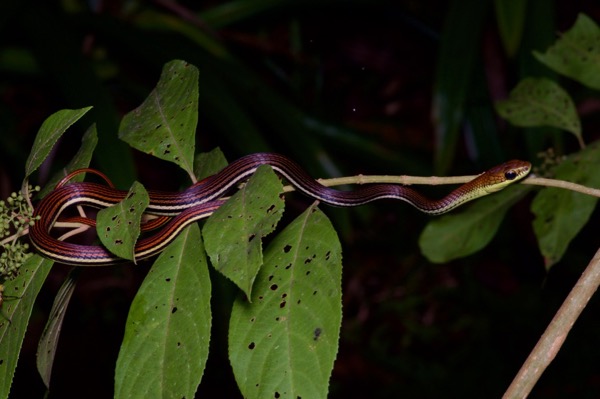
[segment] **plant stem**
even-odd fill
[[[477,177],[476,175],[440,177],[438,176],[427,176],[429,177],[401,175],[400,176],[388,175],[357,175],[345,177],[324,179],[317,179],[322,184],[329,187],[342,185],[384,183],[408,185],[431,185],[454,184],[460,184],[465,183]],[[600,189],[585,186],[568,181],[530,176],[519,182],[523,184],[566,189],[592,196],[600,197]],[[291,186],[285,189],[286,192],[294,190]]]
[[[528,177],[522,181],[523,184],[538,185],[540,186],[560,188],[578,192],[592,196],[600,197],[600,189],[585,186],[575,183],[567,181],[561,180],[544,178],[536,177]]]
[[[596,253],[552,320],[505,393],[502,399],[526,398],[543,372],[552,361],[560,349],[575,322],[600,284],[600,248]]]

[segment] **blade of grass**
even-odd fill
[[[435,173],[440,174],[445,174],[453,161],[460,132],[460,128],[464,118],[465,104],[475,62],[479,53],[481,33],[488,11],[488,2],[476,0],[459,1],[453,0],[449,7],[441,40],[438,60],[436,70],[433,107],[433,112],[436,125],[436,134]]]

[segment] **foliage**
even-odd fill
[[[600,183],[596,173],[591,173],[600,160],[600,147],[595,143],[585,148],[581,130],[581,123],[570,95],[556,83],[547,79],[526,78],[520,82],[507,99],[496,104],[499,113],[513,124],[520,126],[551,126],[568,131],[576,136],[582,150],[572,154],[555,168],[553,175],[557,178],[591,187],[598,187]],[[533,226],[548,269],[562,258],[569,244],[588,222],[597,203],[597,198],[553,188],[545,188],[539,192],[532,204],[532,210],[536,217]],[[595,84],[589,77],[600,75],[600,63],[587,61],[600,58],[600,49],[590,43],[597,43],[600,36],[600,27],[584,15],[580,15],[573,27],[562,36],[544,55],[536,52],[536,57],[557,72],[575,79],[593,88]],[[586,55],[582,56],[583,47]]]
[[[100,242],[110,250],[114,254],[121,258],[133,261],[135,261],[134,248],[141,231],[141,223],[143,214],[149,203],[149,197],[145,188],[139,182],[134,182],[124,200],[113,206],[99,210],[97,217],[97,229]]]
[[[540,0],[521,2],[452,2],[449,8],[406,2],[340,2],[240,1],[217,3],[202,11],[180,14],[166,2],[129,4],[95,11],[77,2],[10,2],[0,5],[0,25],[8,42],[0,47],[0,124],[6,134],[0,135],[0,154],[13,181],[20,180],[31,140],[11,133],[35,129],[57,108],[75,108],[64,113],[84,114],[79,125],[61,121],[66,136],[33,178],[46,182],[44,196],[66,172],[93,162],[121,188],[128,189],[135,179],[175,189],[190,182],[162,163],[155,177],[146,173],[147,158],[132,157],[127,145],[116,138],[128,125],[135,132],[137,114],[127,114],[119,129],[120,116],[146,98],[162,99],[165,92],[150,89],[165,62],[182,58],[199,68],[197,102],[175,117],[191,129],[196,109],[200,110],[197,147],[223,146],[228,155],[275,149],[301,162],[315,176],[384,170],[388,173],[432,174],[470,173],[513,156],[531,160],[538,151],[551,146],[560,154],[572,152],[549,176],[593,185],[595,143],[577,153],[575,140],[551,128],[517,129],[497,123],[492,100],[503,96],[498,90],[516,76],[542,78],[563,84],[583,118],[595,94],[559,77],[537,59],[551,63],[555,45],[583,43],[578,35],[595,29],[589,18],[574,41],[568,31],[551,47],[556,30],[554,10],[561,5]],[[491,199],[463,214],[434,219],[422,230],[428,219],[397,205],[384,204],[343,212],[325,208],[344,245],[344,322],[339,337],[327,334],[325,365],[332,350],[338,354],[329,387],[330,397],[409,397],[499,397],[571,281],[579,276],[581,262],[588,258],[593,239],[594,198],[546,187],[535,198],[533,228],[547,267],[556,265],[546,276],[535,252],[525,199],[509,212]],[[227,375],[246,376],[222,360],[226,355],[229,315],[233,308],[242,328],[250,309],[243,294],[205,265],[206,259],[198,254],[194,270],[153,266],[140,288],[137,279],[146,275],[147,266],[84,271],[76,289],[64,267],[41,264],[27,262],[17,279],[6,282],[3,311],[7,324],[0,328],[3,368],[1,397],[5,397],[20,353],[13,394],[41,384],[28,367],[42,312],[50,315],[38,349],[38,372],[54,394],[82,389],[81,396],[108,396],[117,354],[107,349],[111,340],[123,346],[117,361],[119,393],[175,379],[172,368],[160,367],[128,385],[126,370],[148,363],[185,361],[198,356],[177,384],[164,385],[165,392],[193,392],[202,377],[198,396],[236,396],[239,390]],[[595,351],[588,345],[598,334],[596,323],[583,315],[538,390],[593,392]],[[261,316],[269,313],[276,302],[258,302],[263,291],[276,298],[288,280],[274,268],[283,281],[274,292],[264,281],[271,244],[281,236],[268,235],[259,272],[238,278]],[[224,164],[222,157],[192,152],[192,165],[187,157],[185,171],[191,180],[217,172]],[[178,342],[171,332],[185,329],[190,344],[179,359],[158,350],[160,342]],[[326,331],[308,323],[309,338],[281,336],[279,341],[297,349]],[[151,129],[160,125],[165,140],[176,129],[156,113],[143,119]],[[593,142],[594,116],[581,120],[581,142]],[[385,31],[380,42],[365,52],[363,32],[379,30]],[[496,17],[498,37],[509,59],[499,57],[489,18]],[[287,201],[282,224],[303,210],[296,201]],[[77,144],[81,125],[90,126],[72,163],[66,157]],[[238,365],[267,358],[265,353],[248,351]],[[429,124],[428,90],[434,86],[434,125]],[[518,189],[499,194],[515,201],[532,196]],[[467,257],[435,268],[416,252],[419,243],[428,260],[438,262]],[[178,94],[195,102],[192,83]],[[81,362],[95,362],[99,371],[91,375]],[[157,142],[153,153],[170,153],[170,147]],[[138,331],[145,333],[151,347],[139,346]],[[492,217],[476,211],[489,206],[499,210]],[[286,386],[297,387],[298,375],[287,375]],[[435,82],[423,81],[435,63]],[[569,12],[555,15],[563,23],[571,23]],[[85,340],[77,358],[70,347]],[[243,385],[246,393],[256,389],[249,378]],[[51,310],[50,297],[64,279]],[[125,315],[133,295],[123,293],[136,292],[126,324]],[[200,325],[181,317],[193,312]],[[430,149],[435,149],[435,172],[431,167]],[[57,331],[67,313],[61,341]],[[426,103],[424,114],[412,106]],[[61,365],[52,372],[54,354]],[[179,300],[175,314],[167,307]],[[323,373],[313,379],[323,387]],[[35,310],[32,304],[44,282]],[[30,335],[21,348],[26,327]],[[329,35],[342,38],[333,45]],[[582,75],[597,76],[592,68]],[[77,300],[67,305],[74,290]],[[149,315],[160,318],[158,326]]]
[[[522,80],[510,95],[510,99],[498,102],[496,106],[500,115],[509,120],[514,124],[520,126],[554,126],[568,131],[575,135],[581,144],[582,140],[581,125],[574,104],[569,95],[557,84],[553,81],[545,78],[527,78]]]
[[[136,397],[140,395],[147,397],[193,397],[201,380],[208,355],[211,325],[210,301],[211,297],[211,285],[208,273],[208,265],[198,226],[193,225],[181,234],[157,259],[137,294],[130,310],[124,337],[116,367],[115,378],[115,397]]]
[[[531,190],[526,187],[512,187],[489,197],[481,199],[471,206],[468,213],[452,214],[432,220],[421,233],[419,243],[421,251],[431,262],[444,263],[473,254],[486,246],[495,235],[508,210]]]
[[[596,89],[600,89],[600,81],[597,72],[600,67],[600,48],[598,43],[600,42],[600,30],[595,22],[591,18],[581,13],[574,25],[557,40],[555,44],[549,48],[543,54],[534,50],[534,54],[538,60],[557,72],[576,80],[586,86]]]
[[[488,243],[495,233],[507,208],[514,200],[507,197],[521,198],[527,191],[514,187],[497,196],[486,198],[473,207],[482,211],[479,217],[474,211],[466,215],[449,215],[430,222],[420,238],[421,250],[432,261],[442,263],[472,253]],[[497,112],[514,124],[520,126],[550,126],[565,130],[575,135],[581,147],[585,147],[582,135],[580,120],[570,95],[555,82],[546,78],[533,78],[527,77],[520,82],[507,99],[496,103]],[[597,198],[578,193],[548,187],[539,192],[531,207],[536,217],[533,225],[546,266],[550,267],[561,259],[571,241],[588,222],[597,202]],[[600,183],[596,175],[589,172],[599,160],[600,152],[596,144],[572,154],[552,172],[556,178],[596,188]],[[576,23],[552,48],[553,58],[573,59],[572,48],[566,41],[576,36],[580,43],[593,42],[600,33],[600,28],[585,16],[580,16]],[[586,84],[585,76],[600,74],[599,64],[590,62],[580,64],[577,74],[569,74]],[[563,72],[564,68],[556,67],[556,72]],[[592,45],[590,53],[595,51]]]
[[[203,229],[204,241],[214,267],[238,286],[243,293],[234,305],[230,330],[231,361],[241,392],[247,397],[263,397],[265,393],[325,398],[337,348],[341,318],[341,252],[337,237],[326,217],[311,207],[270,243],[263,261],[262,239],[274,229],[283,211],[282,186],[275,174],[267,167],[261,167],[242,189],[217,211]],[[197,226],[191,226],[159,256],[133,301],[115,373],[115,397],[131,397],[144,393],[144,397],[192,397],[196,391],[206,364],[211,326],[210,304],[211,294],[207,258]],[[188,155],[193,144],[195,125],[176,122],[178,114],[195,102],[187,97],[165,93],[187,91],[194,77],[171,78],[196,68],[182,61],[174,61],[167,64],[156,91],[150,96],[151,107],[143,106],[131,112],[139,122],[131,123],[132,117],[125,117],[124,129],[152,155],[161,144],[160,154],[191,173],[194,162]],[[140,232],[141,217],[148,203],[148,193],[137,181],[123,201],[112,207],[101,210],[98,215],[98,236],[107,248],[121,258],[133,260],[134,247]],[[62,319],[75,283],[70,279],[64,293],[57,296],[53,312],[40,343],[38,367],[48,387]],[[52,142],[85,110],[60,112],[50,117],[52,129],[42,125],[37,143]],[[15,330],[10,322],[2,326],[8,335],[0,345],[22,341],[24,329]],[[162,115],[161,127],[166,124],[167,138],[161,129],[153,129],[152,134],[143,134],[157,113]],[[22,267],[26,277],[29,265],[47,263],[37,254]],[[12,371],[4,375],[4,385],[7,393],[12,377]],[[34,169],[44,160],[40,155],[30,169]],[[315,355],[313,361],[306,361],[307,350]],[[29,274],[31,280],[21,284],[30,285],[37,274]],[[27,302],[29,313],[33,304],[31,300]],[[42,153],[34,145],[33,154]],[[196,120],[197,116],[191,115],[187,119]],[[23,290],[23,295],[36,296]],[[262,278],[255,284],[258,273]],[[7,282],[7,290],[14,286]],[[165,144],[169,140],[177,145]],[[255,286],[259,294],[252,293]]]

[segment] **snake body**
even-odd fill
[[[529,162],[514,160],[496,166],[457,188],[441,199],[432,201],[410,187],[392,184],[374,184],[362,186],[352,191],[341,191],[324,186],[314,179],[295,162],[284,156],[272,153],[258,153],[243,157],[233,162],[218,173],[180,192],[148,191],[150,202],[146,210],[149,214],[172,216],[171,220],[154,235],[139,240],[135,247],[135,260],[145,259],[158,253],[175,238],[184,227],[210,215],[226,201],[221,198],[232,189],[247,179],[262,165],[268,165],[297,189],[308,196],[332,206],[349,207],[357,206],[381,199],[395,199],[405,201],[421,211],[433,215],[445,213],[469,201],[499,190],[510,184],[523,178],[529,173],[531,166]],[[39,216],[39,220],[30,228],[30,238],[33,245],[42,255],[59,262],[74,265],[105,265],[123,261],[101,246],[76,244],[60,241],[48,234],[63,209],[73,205],[85,205],[101,208],[113,205],[126,198],[127,192],[97,183],[83,182],[68,184],[57,188],[40,201],[34,212],[34,217]]]

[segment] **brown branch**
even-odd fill
[[[526,398],[544,371],[552,361],[562,346],[570,330],[600,284],[600,248],[579,279],[548,326],[546,330],[530,354],[504,395],[502,399],[509,399]]]

